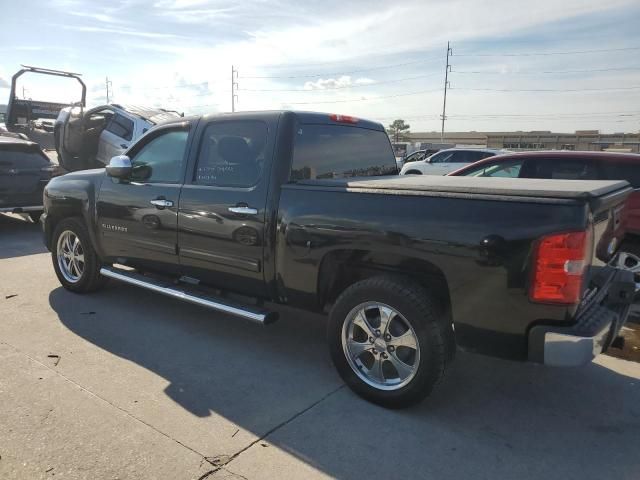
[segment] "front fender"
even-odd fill
[[[102,249],[98,240],[96,218],[96,202],[101,183],[106,175],[104,169],[99,169],[75,172],[52,179],[44,189],[44,213],[41,220],[45,237],[44,241],[48,249],[51,249],[52,234],[58,222],[64,218],[75,217],[82,218],[87,228],[93,245],[98,255],[102,257]]]

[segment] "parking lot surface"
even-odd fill
[[[441,387],[422,405],[408,410],[388,411],[365,402],[347,390],[335,372],[326,351],[322,318],[283,309],[281,321],[264,328],[115,282],[99,293],[79,297],[62,289],[55,276],[37,226],[17,216],[0,216],[0,479],[202,479],[397,478],[640,479],[640,456],[637,449],[640,427],[640,364],[605,356],[583,369],[552,369],[460,353]]]

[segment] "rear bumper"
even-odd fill
[[[605,351],[617,337],[622,326],[626,323],[631,305],[634,299],[636,285],[634,281],[634,274],[628,270],[616,269],[610,280],[598,294],[596,299],[587,308],[580,312],[573,324],[569,326],[536,325],[530,329],[528,341],[529,360],[551,366],[579,366],[591,362],[596,356]]]

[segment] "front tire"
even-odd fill
[[[328,328],[328,340],[332,360],[342,378],[355,393],[372,402],[390,408],[403,408],[422,401],[443,377],[448,357],[447,317],[439,301],[418,284],[401,277],[389,276],[380,276],[358,282],[346,289],[336,301],[330,313]]]
[[[57,224],[52,237],[52,260],[55,272],[60,282],[65,289],[78,293],[86,293],[100,289],[104,285],[106,278],[99,274],[101,264],[92,244],[87,230],[81,220],[76,218],[69,218],[61,221]]]

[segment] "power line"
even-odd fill
[[[427,93],[431,93],[442,90],[439,88],[433,89],[420,91],[408,93],[399,94],[383,96],[378,96],[366,98],[325,101],[296,102],[282,102],[291,105],[299,105],[320,104],[343,103],[376,100],[380,99],[393,98],[407,96],[417,95]]]
[[[640,86],[631,86],[629,87],[618,87],[596,88],[574,89],[504,89],[482,88],[463,88],[457,87],[452,89],[463,91],[477,91],[500,92],[536,92],[540,93],[549,92],[578,92],[601,91],[626,90],[631,90],[640,89]]]
[[[621,67],[619,68],[584,69],[582,70],[569,70],[535,71],[537,72],[529,71],[522,72],[512,71],[463,71],[453,70],[452,73],[461,74],[488,74],[509,75],[513,74],[520,75],[554,74],[586,73],[617,71],[635,71],[640,70],[640,67]]]
[[[400,53],[406,53],[395,51],[393,52],[363,55],[352,57],[348,59],[338,60],[323,62],[306,63],[302,64],[292,65],[275,64],[271,65],[254,65],[254,67],[263,68],[288,69],[294,69],[330,65],[334,65],[340,63],[354,62],[356,60],[385,57],[396,56]],[[426,51],[408,51],[407,54],[419,54],[426,53]],[[440,57],[431,57],[435,59]]]
[[[438,74],[440,72],[434,72],[429,74],[415,76],[385,81],[381,81],[366,83],[351,85],[338,86],[319,89],[243,89],[239,89],[240,91],[261,92],[319,92],[333,90],[368,87],[384,84],[396,83],[423,78],[431,77]]]
[[[625,51],[640,50],[640,46],[636,47],[630,47],[610,49],[603,49],[583,50],[571,51],[549,52],[532,52],[510,53],[499,53],[483,54],[479,53],[459,54],[455,54],[455,56],[464,57],[491,57],[502,56],[506,57],[527,56],[541,56],[566,55],[596,53],[612,52]]]
[[[475,114],[469,113],[449,114],[447,118],[480,118],[484,117],[491,118],[543,118],[566,117],[595,116],[622,117],[631,117],[640,115],[640,110],[636,111],[626,111],[604,112],[586,112],[564,113],[542,113],[520,114]],[[397,118],[409,119],[432,118],[440,118],[440,116],[435,114],[429,115],[398,115],[391,117],[378,117],[386,119]]]
[[[364,72],[386,69],[396,68],[411,65],[421,64],[437,59],[431,59],[408,62],[397,64],[380,66],[342,72],[332,72],[328,73],[324,72],[320,73],[302,75],[284,76],[243,76],[242,79],[289,79],[312,78],[327,76],[347,75]]]

